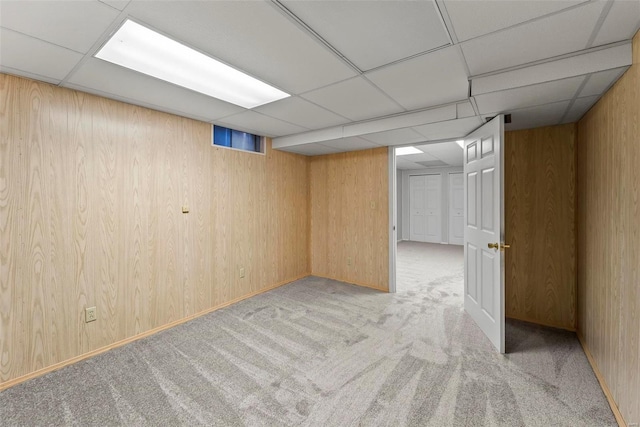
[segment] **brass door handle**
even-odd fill
[[[506,248],[510,248],[510,244],[500,243],[489,243],[488,246],[488,248],[496,250],[504,251]]]

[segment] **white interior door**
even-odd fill
[[[464,149],[464,187],[465,219],[464,255],[465,261],[465,278],[464,305],[465,309],[500,352],[505,353],[504,256],[501,248],[504,237],[503,153],[502,148],[504,129],[504,118],[501,114],[465,138]]]
[[[427,230],[426,229],[426,194],[425,187],[426,185],[425,176],[419,175],[421,176],[410,176],[410,191],[409,195],[410,207],[410,240],[423,242],[426,241]]]
[[[464,245],[464,178],[462,173],[451,173],[449,176],[449,244]]]
[[[442,183],[440,174],[435,174],[433,175],[425,175],[426,209],[426,242],[437,243],[441,243],[442,239]]]

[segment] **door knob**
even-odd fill
[[[500,243],[488,243],[488,248],[496,250],[504,251],[506,248],[510,248],[510,244]]]

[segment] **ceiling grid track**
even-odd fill
[[[449,38],[452,45],[458,44],[459,42],[452,22],[447,10],[446,5],[442,0],[434,0],[435,4],[440,16],[442,22],[444,26]]]
[[[374,83],[365,75],[362,75],[362,78],[369,84],[381,93],[389,100],[392,102],[397,106],[404,112],[410,112],[405,107],[400,104],[393,98],[380,88]]]
[[[594,3],[594,0],[590,0],[585,3],[579,3],[569,7],[562,9],[524,21],[508,26],[500,28],[496,30],[485,33],[478,36],[472,37],[463,41],[459,41],[460,44],[464,44],[468,42],[502,32],[505,32],[524,25],[543,20],[547,19],[553,16],[565,13],[574,9],[577,9],[585,6],[585,4]]]
[[[526,8],[514,1],[497,4],[489,0],[459,4],[452,0],[425,0],[421,4],[408,2],[399,6],[340,0],[336,3],[287,0],[265,0],[249,2],[161,2],[96,0],[70,6],[65,2],[39,2],[23,7],[24,2],[7,2],[0,24],[3,40],[0,71],[164,112],[274,137],[274,147],[310,155],[363,149],[376,146],[404,146],[451,141],[498,113],[512,113],[515,121],[505,128],[511,130],[558,124],[579,119],[615,82],[632,63],[631,29],[640,27],[639,0],[585,0],[552,3],[527,0]],[[205,55],[222,58],[222,62],[288,93],[282,101],[254,109],[237,107],[172,82],[113,67],[94,56],[128,19]]]
[[[449,44],[441,46],[421,52],[399,59],[376,67],[367,70],[363,72],[365,75],[372,72],[381,70],[386,68],[392,66],[414,59],[448,48],[453,46]]]
[[[585,79],[583,79],[583,81],[578,87],[574,96],[570,101],[564,113],[560,119],[557,124],[562,124],[566,119],[574,105],[576,100],[578,99],[580,94],[584,88],[588,83],[591,77],[591,75],[587,75]]]
[[[113,33],[119,28],[123,21],[127,19],[128,15],[127,9],[131,3],[128,3],[125,7],[116,17],[108,27],[91,47],[83,57],[69,72],[60,82],[58,86],[62,87],[67,84],[68,80],[93,56],[109,37]]]
[[[337,56],[350,67],[360,75],[364,72],[339,51],[291,11],[278,0],[270,0],[270,4],[271,4],[286,17],[288,18],[302,29],[313,37]]]
[[[623,40],[612,43],[572,52],[525,63],[492,71],[471,76],[471,79],[475,79],[497,75],[528,68],[539,65],[553,62],[577,56],[615,47],[629,44],[629,40]]]
[[[585,49],[589,49],[593,44],[603,24],[613,5],[613,0],[608,0],[603,9],[593,30],[585,47]]]

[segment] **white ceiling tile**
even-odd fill
[[[615,0],[592,45],[597,46],[611,43],[623,40],[631,39],[640,27],[640,1],[636,0]]]
[[[447,142],[442,142],[425,144],[418,147],[423,151],[436,155],[440,155],[450,153],[458,154],[456,153],[462,153],[462,148],[454,141]]]
[[[400,158],[405,161],[408,161],[416,163],[418,162],[429,161],[438,160],[438,159],[430,154],[426,153],[415,153],[417,154],[403,155],[398,156],[396,157]],[[420,147],[415,147],[418,148]]]
[[[449,40],[434,1],[408,1],[404,2],[374,1],[309,1],[287,0],[283,2],[287,8],[303,21],[341,53],[362,70],[367,70],[449,44]]]
[[[588,110],[596,103],[600,96],[592,96],[577,98],[563,121],[565,123],[571,123],[576,122],[581,119]]]
[[[99,0],[99,1],[119,10],[123,10],[127,6],[130,1],[131,0]]]
[[[106,30],[119,14],[117,10],[100,2],[93,1],[3,1],[1,7],[0,26],[20,32],[81,53],[86,53]]]
[[[362,138],[356,137],[349,137],[335,140],[324,141],[320,144],[342,151],[352,151],[373,148],[377,148],[380,146]]]
[[[582,53],[533,65],[522,67],[507,71],[474,78],[471,83],[472,95],[476,96],[480,94],[541,83],[618,68],[630,66],[632,62],[632,43],[628,42],[623,44],[589,51]]]
[[[397,159],[396,162],[396,168],[402,170],[407,170],[424,169],[424,166],[418,164],[413,162],[407,161],[405,161]]]
[[[456,108],[455,104],[450,104],[445,106],[393,115],[388,117],[356,123],[343,125],[343,136],[356,136],[404,128],[429,123],[439,122],[456,118]]]
[[[120,99],[125,99],[130,103],[148,106],[150,104],[163,110],[180,112],[189,117],[205,118],[210,121],[246,110],[241,107],[195,92],[174,85],[95,58],[90,58],[74,73],[68,81],[68,85],[76,88],[91,89],[107,96],[114,95]]]
[[[311,129],[318,129],[341,124],[350,121],[325,109],[298,97],[290,97],[274,102],[270,103],[254,109],[254,111]]]
[[[254,133],[264,136],[275,137],[306,131],[307,129],[253,111],[246,111],[221,119],[218,124],[236,129]]]
[[[358,77],[304,94],[302,97],[336,113],[355,121],[370,118],[384,116],[395,113],[402,112],[402,109],[390,100],[376,88],[368,82],[362,78]]]
[[[496,112],[503,112],[508,113],[510,110],[519,109],[531,106],[546,104],[559,101],[572,99],[586,77],[584,76],[579,76],[571,78],[533,85],[484,94],[475,96],[476,103],[481,114]]]
[[[555,125],[559,123],[571,101],[567,101],[569,100],[511,111],[512,123],[505,125],[505,130],[509,131],[513,130],[528,129],[545,126]],[[484,116],[488,117],[496,115],[498,113],[494,113]]]
[[[455,167],[462,167],[464,163],[464,159],[462,154],[461,154],[455,158],[447,159],[441,159],[450,166]]]
[[[457,111],[457,118],[464,118],[474,116],[475,114],[473,107],[469,101],[465,101],[467,102],[459,103],[456,105]]]
[[[435,158],[444,162],[452,166],[461,166],[463,163],[463,150],[456,142],[449,142],[445,143],[428,144],[417,147]]]
[[[409,110],[454,102],[468,97],[468,77],[461,59],[456,47],[449,47],[405,61],[376,70],[366,74],[369,79],[397,102]]]
[[[148,1],[131,1],[126,11],[133,17],[188,45],[211,55],[291,94],[297,94],[355,76],[355,71],[338,58],[335,54],[309,35],[267,2],[247,1],[195,1],[191,2],[173,1],[152,2]]]
[[[523,24],[516,27],[471,40],[462,44],[462,49],[468,65],[473,76],[581,50],[585,48],[592,33],[605,3],[601,2],[592,2],[576,8],[542,19]]]
[[[451,166],[463,166],[463,159],[464,161],[462,150],[460,150],[460,153],[456,155],[441,155],[437,156],[440,160],[446,163]]]
[[[0,28],[0,65],[25,72],[34,75],[38,75],[59,81],[65,78],[72,69],[82,58],[81,54],[7,29]]]
[[[457,155],[462,155],[463,151],[461,147],[454,141],[450,142],[426,144],[418,146],[419,149],[426,153],[430,153],[437,157],[444,155],[450,154]]]
[[[594,95],[601,95],[626,71],[627,67],[620,68],[591,74],[587,82],[581,91],[579,96],[584,97]]]
[[[435,140],[459,138],[465,136],[477,128],[483,123],[480,117],[471,117],[460,119],[418,126],[412,128],[421,134],[428,140]]]
[[[338,153],[344,150],[336,149],[316,143],[308,144],[294,146],[283,148],[281,150],[309,156],[322,155]]]
[[[446,0],[444,3],[459,41],[463,41],[518,24],[570,7],[585,1],[570,1],[566,0],[560,1],[508,1]]]
[[[426,139],[417,132],[410,128],[399,129],[363,135],[363,137],[370,141],[374,142],[381,145],[399,145],[423,141]]]

